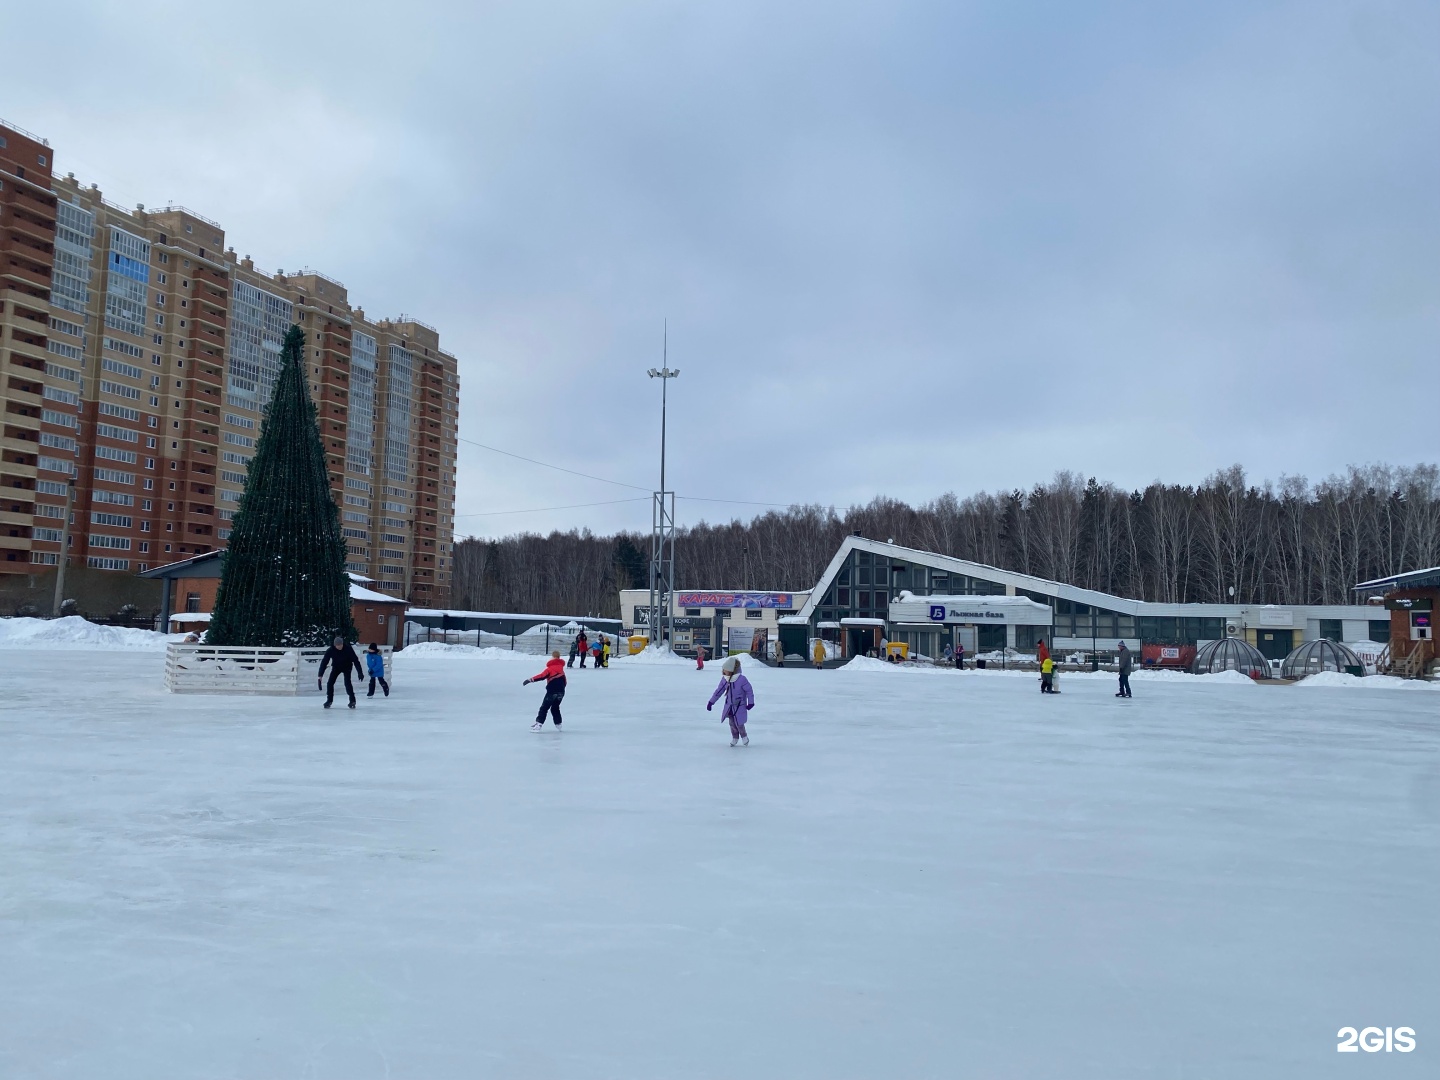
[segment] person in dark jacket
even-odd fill
[[[1119,690],[1115,696],[1128,698],[1132,696],[1130,688],[1129,679],[1133,664],[1133,656],[1123,641],[1118,646],[1119,678]]]
[[[389,694],[389,689],[384,672],[384,659],[379,650],[378,643],[372,642],[365,654],[365,660],[369,676],[369,681],[367,697],[374,697],[377,680],[387,698]]]
[[[566,665],[562,659],[559,650],[553,650],[551,657],[542,672],[525,680],[521,685],[526,685],[544,679],[546,686],[546,692],[536,718],[531,727],[531,731],[539,731],[543,729],[547,713],[552,715],[555,728],[560,729],[562,722],[560,704],[563,699],[567,684]]]
[[[343,677],[350,709],[356,708],[356,697],[351,678],[351,670],[364,679],[364,671],[352,648],[347,644],[342,636],[336,635],[322,659],[317,677],[317,684],[324,681],[324,674],[328,666],[331,671],[327,687],[327,696],[323,707],[328,709],[332,706],[336,681]]]
[[[580,651],[578,638],[571,642],[567,667],[573,667]]]
[[[576,641],[578,651],[580,668],[584,668],[589,646],[588,637],[585,631],[582,629],[579,634]]]

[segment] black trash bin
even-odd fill
[[[977,658],[975,661],[975,667],[982,670],[986,668],[987,661],[983,658]]]

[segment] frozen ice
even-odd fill
[[[902,669],[880,662],[824,671],[743,664],[756,692],[749,747],[729,748],[727,729],[704,706],[718,673],[618,656],[609,670],[571,670],[562,732],[528,730],[540,701],[536,657],[432,644],[397,654],[392,696],[325,713],[316,700],[166,695],[157,651],[10,649],[7,644],[0,759],[0,1078],[430,1078],[1293,1077],[1433,1075],[1440,1030],[1440,766],[1440,696],[1432,687],[1368,693],[1306,680],[1313,689],[1137,672],[1133,700],[1115,700],[1113,676],[1062,674],[1060,696],[1040,696],[1032,673]],[[1345,1025],[1414,1026],[1419,1047],[1413,1054],[1337,1055],[1336,1032]]]

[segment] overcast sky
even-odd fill
[[[1065,468],[1135,486],[1157,478],[1191,483],[1237,460],[1255,477],[1322,476],[1352,463],[1436,461],[1440,336],[1440,6],[1433,2],[886,2],[346,3],[72,3],[5,5],[0,116],[51,139],[57,164],[123,205],[181,203],[222,222],[234,247],[266,269],[311,267],[343,281],[371,317],[405,312],[435,325],[462,367],[461,436],[647,489],[658,483],[659,387],[644,371],[660,361],[663,319],[670,333],[670,481],[682,497],[846,505],[882,493],[911,500],[1034,484]],[[461,446],[457,532],[487,535],[554,527],[649,528],[646,501],[499,517],[479,514],[647,496]],[[682,501],[681,523],[751,515],[762,507]]]

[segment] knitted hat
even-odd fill
[[[738,671],[740,664],[739,657],[732,656],[725,659],[722,665],[722,673],[729,674]]]

